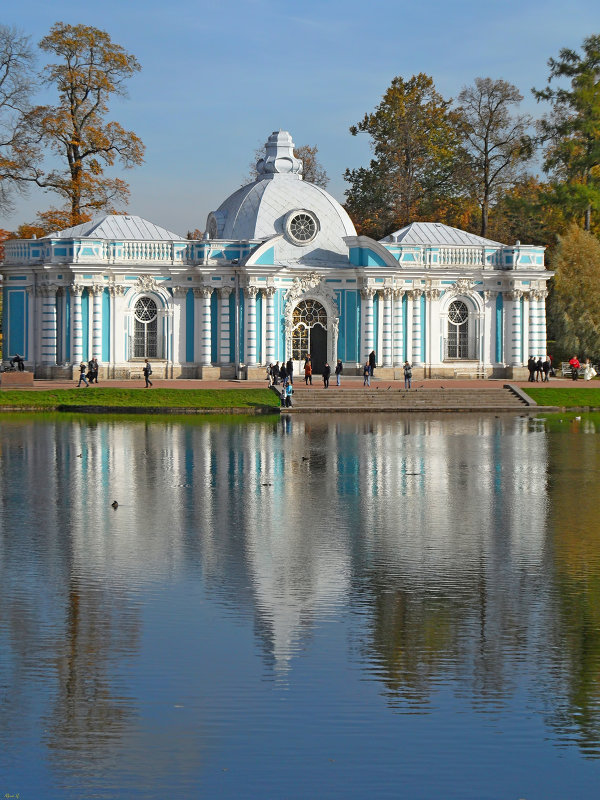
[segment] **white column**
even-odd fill
[[[389,367],[393,366],[392,353],[392,303],[393,289],[390,287],[384,289],[383,294],[383,340],[382,367]]]
[[[201,303],[201,331],[200,354],[200,360],[199,362],[201,366],[211,366],[211,298],[213,289],[210,287],[202,287],[200,291]]]
[[[202,336],[202,304],[202,289],[195,287],[193,288],[194,300],[194,330],[193,334],[194,338],[194,344],[193,348],[194,356],[194,362],[197,364],[201,363],[202,353],[202,348],[201,344]]]
[[[224,365],[229,364],[233,361],[233,357],[230,351],[230,318],[229,299],[232,291],[231,287],[221,287],[219,290],[220,306],[220,329],[219,352],[219,364]]]
[[[538,345],[539,355],[545,360],[547,353],[546,311],[546,298],[549,293],[545,290],[540,291],[540,298],[538,307],[539,333]]]
[[[483,344],[484,350],[481,359],[484,365],[492,364],[496,362],[496,308],[495,304],[497,292],[485,290],[483,294],[485,306],[485,314],[483,322]]]
[[[97,358],[100,363],[102,356],[102,303],[103,287],[99,285],[94,285],[91,290],[93,293],[93,315],[92,338],[92,352],[91,356]]]
[[[72,327],[71,356],[72,363],[77,366],[81,363],[83,351],[83,347],[82,334],[83,330],[82,325],[82,310],[81,301],[83,286],[75,284],[70,287],[71,295],[73,300],[72,309]]]
[[[41,359],[43,364],[56,364],[57,323],[56,312],[56,295],[57,287],[53,286],[40,287],[40,292],[42,300],[42,336]]]
[[[507,294],[512,303],[512,318],[510,342],[511,362],[511,366],[521,366],[523,361],[521,342],[522,333],[521,326],[521,303],[522,291],[515,290]]]
[[[362,363],[365,363],[373,349],[373,337],[374,333],[373,326],[373,300],[376,290],[370,287],[366,287],[361,290],[362,313],[363,325],[363,346]]]
[[[187,310],[186,303],[188,287],[184,286],[175,286],[173,289],[173,316],[172,320],[173,328],[173,361],[180,364],[186,363],[186,314]]]
[[[394,329],[393,338],[393,361],[395,367],[401,367],[404,361],[404,343],[403,320],[403,300],[404,290],[400,289],[394,289],[393,320],[393,325]]]
[[[411,292],[412,302],[412,361],[413,365],[421,365],[423,362],[423,355],[421,351],[421,302],[422,290],[418,289]]]
[[[538,321],[537,317],[538,311],[537,292],[534,290],[529,292],[529,319],[528,342],[528,353],[523,354],[528,357],[531,356],[538,357],[539,341]]]
[[[266,347],[265,362],[267,365],[275,362],[275,326],[274,301],[275,287],[269,287],[262,290],[263,294],[266,298]]]
[[[125,309],[125,286],[116,284],[111,286],[109,290],[111,299],[111,326],[110,349],[110,357],[113,368],[110,376],[117,377],[114,368],[117,362],[125,362],[127,332],[125,327],[127,320]]]
[[[245,360],[246,366],[256,366],[256,354],[257,350],[256,345],[257,343],[256,338],[257,334],[256,327],[256,298],[258,291],[258,287],[252,286],[244,287],[244,296],[245,300],[244,309],[244,326],[245,334],[244,338],[245,344]]]

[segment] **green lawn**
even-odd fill
[[[575,386],[567,388],[535,387],[522,389],[539,405],[549,406],[570,407],[587,407],[600,408],[600,387],[596,388],[580,387]]]
[[[275,393],[267,389],[222,389],[210,390],[158,389],[87,388],[83,387],[78,389],[32,391],[14,390],[0,391],[0,408],[31,408],[48,409],[65,408],[71,406],[100,406],[112,408],[135,407],[160,408],[189,408],[214,409],[279,407],[280,401]]]

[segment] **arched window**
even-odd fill
[[[468,313],[468,309],[466,304],[460,300],[455,300],[450,305],[448,311],[447,357],[450,359],[469,359]]]
[[[310,299],[299,302],[293,312],[292,321],[292,359],[299,361],[304,359],[307,354],[311,353],[311,337],[310,332],[313,327],[317,325],[326,331],[327,325],[327,316],[326,311],[322,304],[315,300]],[[313,362],[315,354],[312,352]]]
[[[135,358],[156,358],[158,355],[158,315],[156,303],[149,297],[140,297],[137,301],[134,308],[134,350],[133,354]]]

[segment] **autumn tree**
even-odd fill
[[[89,26],[56,23],[40,43],[41,49],[57,59],[45,67],[42,77],[45,83],[58,89],[59,101],[56,106],[38,106],[29,112],[25,121],[37,134],[41,143],[63,162],[64,167],[46,170],[34,166],[24,177],[45,189],[59,194],[65,202],[65,209],[51,209],[46,216],[40,215],[42,223],[61,226],[74,225],[87,220],[98,210],[113,210],[114,204],[126,202],[130,191],[125,181],[105,175],[105,167],[111,167],[118,161],[126,168],[142,163],[144,146],[136,134],[123,128],[118,122],[106,120],[109,100],[114,95],[126,95],[125,82],[141,68],[137,59],[118,44],[114,43],[106,32]]]
[[[329,178],[325,169],[322,165],[318,158],[318,147],[315,145],[303,145],[298,147],[294,148],[294,156],[303,161],[303,170],[302,175],[304,180],[325,189],[329,182]],[[244,180],[244,185],[254,181],[259,177],[256,165],[258,161],[264,157],[264,145],[256,147],[253,159],[249,166],[249,174]]]
[[[572,223],[563,236],[559,237],[559,242],[555,252],[552,265],[555,273],[549,307],[549,332],[561,349],[584,356],[596,357],[600,352],[600,242],[595,236]]]
[[[496,193],[494,205],[490,209],[488,233],[489,238],[503,243],[513,243],[517,240],[530,244],[554,248],[557,241],[557,235],[563,233],[568,226],[568,221],[562,208],[554,202],[552,185],[532,175],[524,175],[512,185],[507,187],[501,193]]]
[[[34,139],[24,121],[24,116],[29,109],[29,99],[34,80],[33,70],[34,58],[28,38],[15,29],[0,25],[0,212],[7,212],[11,210],[13,192],[25,190],[25,184],[18,179],[37,155]]]
[[[532,139],[527,133],[532,121],[528,115],[516,115],[512,113],[523,97],[515,86],[503,80],[478,77],[472,86],[463,88],[458,97],[459,126],[464,139],[464,146],[467,154],[465,178],[472,196],[476,198],[481,210],[480,236],[487,237],[490,205],[498,197],[502,190],[513,185],[523,175],[519,168],[532,154]]]
[[[584,40],[581,54],[569,48],[562,48],[557,59],[549,58],[548,65],[550,69],[547,88],[533,91],[538,100],[552,103],[552,111],[539,122],[540,137],[545,147],[544,168],[554,181],[556,202],[568,208],[573,215],[583,219],[585,228],[588,232],[592,226],[592,212],[600,209],[600,35],[592,35]],[[552,85],[552,80],[568,79],[569,87]]]
[[[460,173],[464,159],[458,123],[458,116],[451,106],[435,89],[432,78],[422,73],[405,80],[401,77],[394,78],[378,106],[349,130],[354,135],[365,132],[370,138],[374,156],[369,166],[346,170],[345,178],[351,186],[346,192],[346,207],[361,232],[378,237],[419,217],[419,205],[426,199],[437,197],[455,198],[461,193]]]

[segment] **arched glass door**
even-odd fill
[[[150,297],[140,297],[136,303],[134,309],[134,350],[133,354],[135,358],[156,358],[158,355],[158,312],[156,303]]]
[[[292,360],[296,362],[295,369],[301,369],[306,355],[310,354],[314,372],[320,373],[327,359],[327,313],[322,304],[315,300],[308,299],[302,301],[295,307],[292,317]]]
[[[455,300],[450,305],[448,311],[448,323],[447,356],[450,359],[469,359],[469,353],[468,309],[465,303],[459,300]]]

